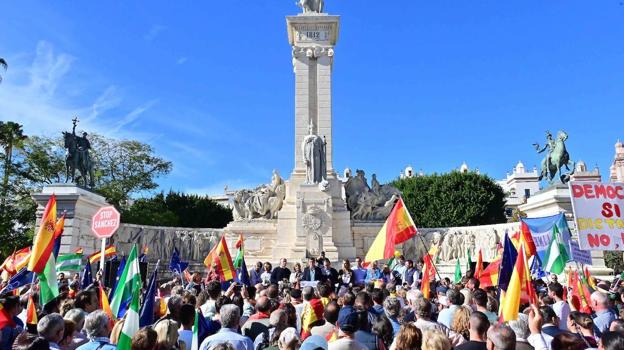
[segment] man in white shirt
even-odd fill
[[[548,285],[548,295],[556,301],[552,306],[552,307],[556,314],[559,319],[559,328],[566,331],[568,330],[567,326],[567,322],[570,312],[570,308],[567,302],[563,298],[563,286],[556,282],[554,282]]]

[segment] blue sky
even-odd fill
[[[341,17],[341,31],[334,62],[334,164],[339,171],[347,167],[377,174],[381,181],[392,180],[407,164],[427,172],[444,172],[458,167],[463,161],[498,179],[521,159],[528,168],[540,163],[531,143],[544,141],[544,131],[564,128],[570,136],[568,147],[574,159],[583,159],[591,168],[596,163],[607,176],[617,138],[624,138],[624,6],[621,1],[379,1],[326,0],[326,10]],[[294,82],[284,16],[299,12],[293,0],[238,0],[193,2],[146,1],[24,1],[5,4],[0,12],[0,55],[11,64],[0,87],[0,119],[20,121],[28,134],[54,134],[71,127],[71,116],[79,115],[86,130],[116,137],[139,139],[154,145],[156,152],[174,163],[173,173],[160,180],[161,187],[200,193],[221,193],[225,184],[232,188],[249,187],[268,182],[274,167],[286,178],[293,168]]]

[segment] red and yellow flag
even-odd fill
[[[518,319],[519,310],[523,293],[528,293],[529,300],[533,302],[536,301],[531,296],[532,287],[525,253],[524,246],[521,245],[507,290],[503,299],[501,298],[500,318],[502,322],[505,322]]]
[[[105,250],[105,257],[108,257],[113,256],[117,254],[116,250],[116,246],[110,245]],[[91,264],[98,262],[101,258],[101,251],[99,251],[89,256],[89,260]]]
[[[218,265],[217,266],[217,270],[223,282],[231,280],[235,278],[236,274],[230,254],[224,236],[222,236],[220,241],[207,256],[204,261],[205,266],[210,267],[214,264]]]
[[[480,247],[478,254],[477,262],[476,265],[475,269],[474,278],[479,279],[483,271],[483,257],[482,250]]]
[[[417,234],[417,229],[409,213],[406,208],[402,198],[399,198],[390,214],[372,244],[365,258],[365,262],[372,262],[377,260],[386,259],[393,257],[395,250],[395,245],[403,243]]]
[[[238,240],[236,242],[234,247],[237,249],[240,249],[243,245],[243,236],[244,235],[240,234]]]
[[[490,263],[485,269],[483,269],[478,278],[480,282],[480,288],[492,287],[498,285],[499,276],[499,272],[501,264],[502,259],[498,258]]]
[[[74,251],[75,254],[82,254],[84,253],[84,249],[81,247],[77,248]]]
[[[537,250],[529,227],[521,218],[520,223],[520,230],[515,233],[511,238],[512,241],[517,250],[520,246],[524,246],[525,252],[527,259],[537,254]]]
[[[433,264],[432,257],[430,254],[426,254],[423,259],[423,271],[420,289],[425,299],[429,299],[431,291],[430,289],[431,281],[435,276],[435,268]]]
[[[109,317],[111,321],[111,326],[112,326],[115,319],[112,312],[107,295],[104,290],[102,286],[100,284],[99,289],[99,291],[100,309],[104,311]]]
[[[577,271],[569,271],[569,275],[568,282],[571,288],[571,294],[572,303],[576,309],[581,311],[587,313],[591,314],[591,294],[587,285],[584,284]]]
[[[311,335],[310,331],[311,329],[311,325],[317,321],[323,319],[324,307],[320,299],[312,299],[305,305],[302,312],[301,333],[301,340],[304,340]]]
[[[27,306],[26,315],[26,324],[30,325],[34,325],[36,326],[38,322],[38,317],[35,304],[32,295],[32,293],[29,297]]]
[[[42,273],[53,249],[54,243],[57,219],[57,208],[55,195],[53,193],[46,206],[43,214],[38,232],[35,237],[31,255],[28,264],[28,270],[37,273]]]
[[[10,276],[15,274],[29,263],[30,258],[31,254],[31,247],[27,247],[20,250],[13,253],[13,254],[6,258],[2,265],[0,266],[0,270],[6,271]]]

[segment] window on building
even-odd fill
[[[530,190],[531,189],[526,189],[525,188],[524,193],[525,198],[530,198],[531,195]]]

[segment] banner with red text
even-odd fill
[[[609,183],[578,181],[569,182],[573,210],[579,238],[580,248],[586,250],[624,250],[624,183]]]

